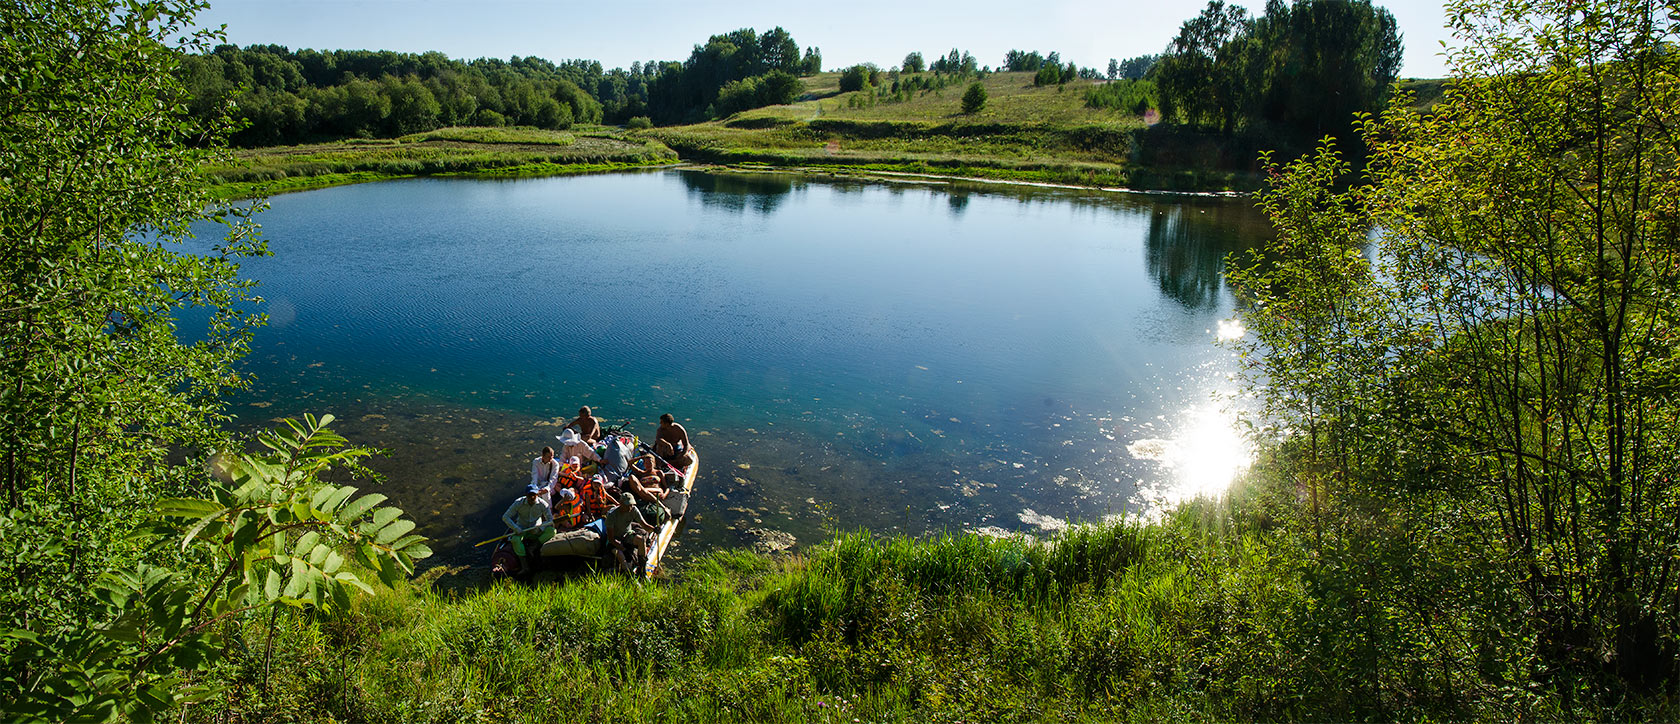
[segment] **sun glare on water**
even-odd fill
[[[1186,410],[1177,428],[1179,433],[1171,438],[1138,440],[1128,445],[1127,450],[1134,458],[1159,462],[1164,473],[1155,484],[1139,486],[1138,501],[1146,511],[1155,512],[1199,496],[1216,497],[1223,494],[1236,477],[1247,469],[1252,461],[1252,450],[1238,428],[1236,413],[1217,402],[1209,402]]]
[[[1246,334],[1246,328],[1240,319],[1233,318],[1219,321],[1215,336],[1218,341],[1229,341],[1238,339]]]

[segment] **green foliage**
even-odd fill
[[[904,59],[901,68],[904,73],[920,73],[926,70],[926,64],[922,55],[920,52],[910,52]]]
[[[1148,75],[1160,88],[1162,110],[1183,123],[1213,126],[1225,133],[1263,126],[1300,144],[1332,134],[1352,141],[1350,124],[1354,114],[1379,109],[1399,70],[1401,47],[1398,28],[1391,14],[1365,0],[1298,0],[1290,6],[1278,1],[1268,4],[1263,15],[1251,19],[1240,6],[1212,0],[1199,16],[1185,22],[1168,51],[1153,63]]]
[[[1017,721],[1301,720],[1496,720],[1553,715],[1543,701],[1481,678],[1497,661],[1472,642],[1422,638],[1415,627],[1459,610],[1453,599],[1421,598],[1406,607],[1367,594],[1396,588],[1425,597],[1437,581],[1385,581],[1393,566],[1412,572],[1414,540],[1384,540],[1385,530],[1325,529],[1318,538],[1297,505],[1287,472],[1265,466],[1260,479],[1221,502],[1195,501],[1155,523],[1078,527],[1047,541],[965,535],[918,541],[850,533],[791,558],[775,560],[740,551],[716,552],[693,560],[659,586],[635,586],[616,576],[593,577],[537,587],[497,586],[458,596],[409,585],[363,599],[349,612],[315,620],[291,619],[278,690],[293,692],[283,699],[258,700],[231,692],[206,707],[264,721],[375,718],[369,712],[409,719],[495,717],[556,708],[663,720],[886,721],[1012,720]],[[1675,707],[1645,699],[1647,717],[1661,718]],[[318,677],[321,661],[341,662],[342,677]],[[1487,581],[1464,568],[1433,574],[1469,574],[1460,591]]]
[[[801,58],[797,45],[786,31],[778,27],[760,36],[750,27],[711,37],[705,45],[696,45],[687,62],[663,64],[648,84],[647,115],[660,124],[695,122],[726,115],[742,109],[789,101],[804,91],[797,77],[810,73],[813,65],[820,66],[820,56],[811,48]]]
[[[0,581],[0,628],[41,636],[67,628],[104,623],[90,587],[107,572],[132,569],[149,554],[130,534],[143,522],[131,513],[191,484],[203,473],[169,464],[171,454],[193,454],[225,443],[218,392],[244,383],[234,369],[261,317],[251,313],[251,282],[237,277],[238,261],[264,252],[245,210],[215,202],[196,173],[220,155],[211,149],[228,133],[226,119],[202,123],[183,113],[184,92],[170,72],[179,50],[167,44],[183,37],[190,47],[204,47],[213,36],[190,31],[194,3],[136,3],[91,1],[0,6],[0,92],[5,108],[0,134],[0,415]]]
[[[228,479],[232,487],[212,485],[210,498],[173,498],[158,502],[160,515],[190,521],[180,544],[183,550],[199,539],[222,543],[214,559],[227,561],[220,579],[226,581],[225,597],[250,603],[277,602],[292,606],[322,608],[347,605],[351,589],[373,590],[345,565],[350,558],[389,585],[413,573],[413,561],[431,555],[421,536],[413,534],[414,522],[402,519],[400,509],[379,506],[387,497],[381,494],[357,495],[358,488],[321,482],[321,477],[336,467],[367,475],[357,462],[375,451],[345,446],[346,440],[327,429],[333,416],[282,421],[287,427],[259,435],[259,441],[270,453],[226,456],[211,460],[219,477]]]
[[[7,676],[0,681],[8,721],[152,720],[174,708],[204,700],[218,687],[190,674],[207,670],[224,650],[219,624],[280,605],[326,611],[348,608],[353,592],[372,593],[359,568],[391,586],[414,572],[414,561],[431,553],[398,508],[380,507],[386,496],[321,481],[334,469],[365,472],[356,462],[373,451],[344,447],[345,441],[326,428],[332,417],[284,420],[286,427],[260,436],[265,454],[217,454],[210,465],[232,484],[210,483],[208,497],[161,499],[154,512],[164,523],[144,536],[156,544],[172,544],[209,567],[202,575],[150,565],[104,573],[93,585],[94,606],[84,622],[49,632],[1,631]]]
[[[1034,74],[1034,86],[1055,85],[1059,83],[1061,76],[1061,69],[1058,65],[1050,64],[1042,64]]]
[[[1085,92],[1085,102],[1088,107],[1115,110],[1140,116],[1159,105],[1157,88],[1152,82],[1145,80],[1118,80],[1094,87]]]
[[[778,70],[728,83],[720,89],[714,107],[718,115],[731,115],[740,111],[771,105],[787,104],[804,92],[804,85],[795,75]]]
[[[1409,612],[1424,650],[1449,651],[1464,630],[1476,631],[1483,658],[1461,654],[1442,665],[1475,668],[1484,679],[1541,691],[1566,719],[1601,710],[1616,718],[1641,715],[1636,702],[1674,691],[1680,613],[1669,572],[1680,567],[1680,488],[1673,482],[1680,471],[1680,403],[1671,393],[1680,377],[1674,248],[1677,146],[1671,133],[1680,104],[1680,60],[1670,50],[1680,37],[1672,11],[1648,3],[1615,0],[1598,3],[1459,3],[1452,7],[1453,28],[1469,41],[1452,58],[1457,79],[1425,115],[1402,98],[1362,126],[1370,151],[1370,185],[1338,192],[1348,169],[1331,147],[1275,171],[1276,185],[1262,200],[1280,234],[1267,256],[1234,276],[1251,304],[1250,325],[1265,348],[1256,371],[1267,381],[1267,420],[1292,442],[1294,462],[1325,540],[1364,542],[1398,535],[1434,552],[1406,562],[1400,581],[1370,585],[1352,573],[1364,556],[1341,552],[1325,560],[1349,565],[1322,578],[1378,607]],[[1453,625],[1435,622],[1416,598],[1452,602]],[[1358,654],[1373,667],[1392,654],[1376,639]],[[1360,255],[1371,229],[1379,229],[1371,252]]]
[[[649,118],[645,116],[635,116],[626,121],[625,127],[630,130],[643,130],[652,128],[653,124]]]
[[[879,69],[872,64],[859,64],[850,67],[843,72],[840,79],[840,92],[846,92],[859,91],[875,85],[880,73]]]
[[[962,98],[962,111],[966,114],[976,113],[983,109],[987,100],[987,94],[983,84],[976,82],[970,85]]]
[[[1021,51],[1012,49],[1007,53],[1001,69],[1005,71],[1020,72],[1037,72],[1046,62],[1046,58],[1036,51]],[[1059,65],[1059,56],[1058,52],[1052,52],[1048,62],[1052,65]]]
[[[974,75],[978,69],[978,61],[968,52],[953,48],[945,57],[937,57],[927,68],[936,73],[954,75],[963,77]]]
[[[293,51],[274,45],[239,47],[223,45],[203,54],[184,55],[175,71],[191,98],[190,107],[196,117],[209,119],[229,110],[244,126],[232,139],[243,146],[279,145],[326,137],[392,137],[454,125],[526,125],[549,129],[567,129],[574,123],[599,123],[605,115],[645,107],[646,74],[617,70],[603,75],[599,62],[570,60],[558,66],[538,58],[484,59],[467,62],[450,60],[435,52],[420,55],[382,51]],[[602,94],[598,102],[591,92]]]
[[[447,128],[390,141],[361,141],[240,152],[236,158],[201,169],[205,176],[217,183],[217,192],[230,197],[249,197],[294,190],[418,175],[476,174],[550,175],[599,170],[613,164],[618,167],[671,162],[676,154],[655,140],[629,138],[615,129],[576,130],[566,133],[528,128]]]
[[[1132,57],[1122,61],[1111,58],[1108,64],[1105,77],[1109,81],[1124,80],[1136,81],[1147,77],[1150,71],[1161,56],[1152,54]]]

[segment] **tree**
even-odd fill
[[[842,92],[848,92],[862,90],[866,87],[872,85],[874,77],[880,70],[871,64],[860,64],[848,67],[841,76],[839,87]]]
[[[759,38],[759,58],[760,66],[754,73],[759,74],[771,71],[778,71],[796,76],[800,74],[802,65],[799,46],[787,31],[777,26]]]
[[[1118,80],[1120,76],[1120,66],[1117,59],[1111,58],[1109,61],[1107,68],[1106,77],[1109,80]]]
[[[1041,86],[1059,84],[1062,80],[1062,69],[1059,64],[1046,62],[1040,66],[1035,74],[1034,81],[1034,86]]]
[[[212,198],[198,172],[228,136],[228,116],[207,122],[186,113],[186,91],[174,71],[182,54],[165,40],[186,36],[186,50],[207,48],[215,35],[190,31],[192,5],[90,1],[25,7],[11,2],[0,7],[0,114],[0,165],[6,176],[0,203],[0,460],[0,580],[0,628],[46,634],[65,626],[84,626],[93,602],[86,586],[106,571],[130,567],[142,556],[125,534],[136,522],[126,511],[203,477],[167,461],[172,450],[188,453],[222,447],[220,391],[243,384],[234,367],[261,317],[252,312],[251,282],[237,277],[238,260],[264,252],[248,213]],[[193,233],[213,239],[220,223],[221,240],[179,250]]]
[[[215,688],[182,675],[207,669],[223,652],[218,623],[270,611],[270,625],[281,609],[344,610],[355,592],[372,592],[368,574],[389,585],[414,573],[414,561],[432,553],[399,509],[380,506],[386,496],[321,481],[334,468],[366,473],[356,462],[373,451],[352,447],[328,429],[332,416],[283,421],[285,427],[259,437],[268,454],[228,453],[213,458],[212,467],[228,484],[211,483],[208,497],[164,499],[158,503],[154,519],[164,524],[147,535],[159,544],[202,553],[211,565],[203,577],[151,563],[103,574],[92,584],[96,626],[77,626],[43,635],[20,630],[0,633],[9,673],[28,672],[0,681],[7,721],[150,720],[177,704],[205,699]],[[367,573],[360,575],[347,563],[352,561]]]
[[[1299,0],[1291,6],[1275,0],[1267,5],[1265,15],[1250,19],[1242,8],[1213,0],[1198,17],[1186,22],[1166,53],[1157,60],[1146,56],[1126,61],[1151,66],[1147,72],[1161,90],[1163,107],[1180,122],[1216,126],[1224,133],[1262,124],[1289,140],[1307,145],[1328,134],[1354,141],[1350,124],[1354,113],[1377,111],[1398,71],[1401,49],[1397,26],[1391,14],[1365,0]]]
[[[192,115],[178,65],[186,52],[203,53],[219,36],[194,29],[192,16],[202,3],[134,0],[66,0],[58,2],[0,4],[0,168],[5,169],[0,204],[0,535],[0,704],[3,720],[145,720],[205,688],[181,673],[201,669],[218,648],[205,635],[244,604],[199,577],[195,564],[209,561],[202,548],[155,547],[150,511],[159,499],[213,489],[202,461],[214,451],[235,449],[222,424],[221,391],[244,384],[235,367],[257,325],[251,281],[238,277],[239,260],[265,252],[246,207],[233,207],[212,197],[198,169],[223,155],[231,125],[224,105],[208,117]]]
[[[926,67],[922,54],[919,52],[910,52],[904,59],[902,65],[903,72],[908,73],[919,73],[924,71]]]
[[[1671,689],[1680,676],[1675,576],[1680,574],[1680,396],[1680,314],[1676,232],[1680,227],[1680,137],[1680,57],[1671,52],[1680,36],[1672,7],[1642,0],[1546,1],[1501,4],[1465,1],[1451,7],[1451,25],[1460,41],[1451,57],[1454,82],[1426,116],[1399,99],[1360,126],[1369,149],[1369,186],[1344,189],[1348,168],[1331,146],[1276,171],[1277,185],[1262,199],[1279,233],[1267,259],[1236,273],[1266,357],[1256,358],[1272,423],[1294,435],[1301,470],[1328,527],[1392,526],[1397,537],[1445,548],[1425,559],[1463,561],[1485,578],[1455,589],[1448,575],[1437,584],[1452,595],[1414,595],[1399,584],[1369,590],[1385,608],[1411,622],[1424,647],[1455,667],[1502,637],[1522,649],[1512,663],[1567,718],[1590,695],[1606,708]],[[1376,248],[1359,254],[1373,228]]]
[[[1239,41],[1247,31],[1247,13],[1241,6],[1225,4],[1223,0],[1211,0],[1200,15],[1184,23],[1167,52],[1155,66],[1150,76],[1161,92],[1163,109],[1181,121],[1190,124],[1214,123],[1227,133],[1235,129],[1241,102],[1239,95],[1243,87],[1243,44]]]
[[[1402,50],[1397,25],[1391,13],[1364,0],[1299,0],[1291,6],[1271,5],[1264,16],[1255,19],[1250,33],[1253,47],[1245,71],[1249,93],[1243,112],[1251,121],[1262,121],[1287,130],[1304,144],[1331,134],[1351,141],[1358,137],[1351,125],[1354,114],[1380,109],[1399,70]]]
[[[814,47],[806,47],[801,65],[801,75],[814,75],[822,72],[822,66],[820,48]]]
[[[1003,70],[1016,72],[1029,71],[1037,71],[1044,62],[1044,58],[1036,51],[1025,52],[1012,49],[1006,53],[1003,66]]]
[[[982,110],[987,100],[987,93],[983,85],[979,82],[974,82],[969,86],[962,99],[962,109],[964,114],[973,114]]]
[[[1160,56],[1156,55],[1143,55],[1126,59],[1119,64],[1119,77],[1128,80],[1138,80],[1146,77]]]

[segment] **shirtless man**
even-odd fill
[[[691,445],[686,429],[675,421],[671,414],[664,414],[659,418],[660,422],[655,435],[654,452],[680,468],[686,468],[690,461],[689,453]]]
[[[575,428],[586,442],[593,443],[601,438],[602,432],[599,420],[593,416],[589,407],[585,406],[579,409],[577,418],[566,424],[563,428]]]

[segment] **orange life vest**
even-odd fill
[[[601,517],[614,506],[614,502],[610,501],[603,486],[603,482],[601,476],[591,476],[578,481],[577,488],[584,522],[592,521]]]

